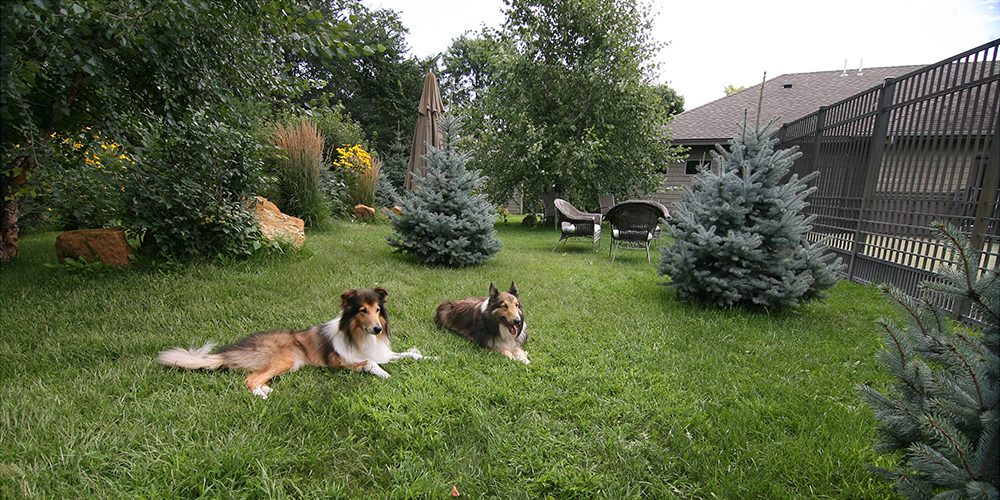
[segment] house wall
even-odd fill
[[[689,173],[688,162],[711,162],[713,157],[711,152],[715,150],[715,146],[690,146],[687,159],[669,165],[657,191],[644,197],[664,204],[668,209],[672,209],[675,202],[679,200],[685,187],[691,184],[694,174]]]

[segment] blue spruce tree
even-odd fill
[[[713,154],[719,167],[699,173],[674,207],[668,231],[674,243],[662,247],[658,272],[671,277],[671,284],[682,298],[723,307],[739,306],[771,310],[797,306],[802,302],[821,297],[822,292],[837,283],[836,272],[843,267],[838,258],[833,262],[824,245],[807,240],[812,219],[801,212],[807,205],[805,199],[814,189],[806,185],[811,176],[801,179],[794,175],[783,183],[794,160],[800,155],[795,148],[774,151],[773,120],[765,128],[751,131],[744,123],[743,134],[732,139],[728,150],[719,146]]]
[[[925,293],[920,299],[912,299],[891,286],[883,288],[902,310],[906,322],[902,325],[890,320],[879,321],[885,347],[879,357],[884,366],[896,379],[892,393],[885,395],[866,385],[859,386],[860,393],[876,413],[881,439],[875,450],[885,453],[903,452],[895,469],[869,467],[879,476],[894,483],[898,492],[907,499],[1000,499],[1000,408],[1000,283],[996,269],[981,274],[977,266],[981,256],[953,226],[936,222],[935,228],[953,252],[952,267],[939,269],[939,279],[921,283]],[[982,333],[959,325],[938,306],[943,301],[969,304],[973,316],[985,324]]]
[[[428,167],[424,175],[414,175],[414,182],[421,184],[415,193],[407,193],[401,201],[402,215],[392,217],[394,233],[387,238],[390,245],[426,264],[453,267],[461,267],[480,264],[501,250],[502,244],[494,228],[496,212],[483,194],[478,191],[481,180],[478,172],[467,170],[465,166],[470,158],[468,154],[459,152],[454,148],[453,139],[459,136],[461,124],[453,115],[444,115],[439,125],[446,139],[440,149],[432,148],[427,155]]]

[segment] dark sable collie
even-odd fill
[[[186,369],[217,369],[223,367],[250,371],[245,383],[253,394],[265,399],[272,390],[267,384],[270,379],[288,371],[293,371],[304,365],[333,368],[344,368],[367,372],[382,378],[391,376],[378,365],[401,358],[420,359],[424,357],[415,349],[402,353],[392,352],[389,341],[390,329],[384,301],[389,292],[382,288],[371,290],[347,290],[341,296],[341,314],[329,322],[299,331],[278,331],[258,333],[245,338],[238,343],[221,347],[216,354],[210,354],[215,344],[207,343],[199,349],[191,350],[178,348],[162,351],[157,358],[160,363]]]
[[[435,320],[440,324],[485,348],[501,352],[512,359],[516,359],[526,363],[531,363],[522,347],[528,340],[524,312],[519,300],[517,286],[512,281],[510,289],[506,292],[500,292],[491,282],[489,290],[489,298],[466,298],[443,303],[436,309]]]

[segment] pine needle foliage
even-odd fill
[[[798,306],[803,302],[822,297],[822,292],[837,283],[836,273],[843,267],[839,259],[833,261],[824,244],[807,239],[813,217],[801,213],[807,205],[805,198],[815,190],[806,184],[813,176],[800,177],[793,175],[783,183],[794,160],[800,156],[796,147],[774,151],[773,120],[762,129],[751,130],[744,122],[742,134],[731,140],[728,149],[718,146],[713,155],[719,168],[700,172],[674,206],[673,218],[666,227],[673,243],[662,247],[658,272],[671,277],[671,284],[681,297],[692,301],[724,307],[742,306],[750,309],[773,310]]]
[[[905,323],[901,325],[887,319],[878,322],[886,349],[879,354],[880,361],[896,379],[892,394],[884,395],[866,385],[858,386],[859,393],[877,414],[880,438],[875,450],[882,453],[903,452],[900,465],[892,469],[869,466],[876,475],[893,482],[901,495],[909,499],[1000,499],[998,460],[1000,452],[998,405],[1000,397],[1000,283],[996,269],[980,274],[977,267],[980,255],[957,229],[947,223],[934,223],[934,227],[952,251],[952,266],[938,270],[938,280],[924,282],[922,298],[914,299],[887,285],[884,290],[903,310]],[[939,306],[943,300],[970,303],[973,316],[985,322],[982,332],[957,323]]]
[[[388,239],[390,245],[426,264],[450,267],[463,267],[480,264],[501,250],[502,242],[495,234],[496,211],[479,190],[481,178],[478,172],[467,170],[466,165],[471,158],[469,154],[460,152],[453,147],[460,135],[461,123],[457,117],[446,115],[441,118],[440,126],[445,138],[440,149],[431,147],[427,156],[428,166],[424,175],[414,174],[414,181],[420,185],[416,191],[405,195],[400,204],[402,211],[400,216],[390,216],[394,232]]]

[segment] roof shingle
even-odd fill
[[[899,77],[927,66],[925,65],[866,68],[860,70],[846,70],[846,77],[843,70],[781,75],[764,82],[764,93],[760,124],[767,123],[773,116],[780,116],[779,124],[790,122],[816,111],[821,107],[832,104],[882,84],[885,78]],[[672,133],[671,143],[690,145],[724,143],[740,132],[739,124],[744,121],[744,110],[749,123],[756,122],[761,83],[754,86],[675,116],[669,127]]]

